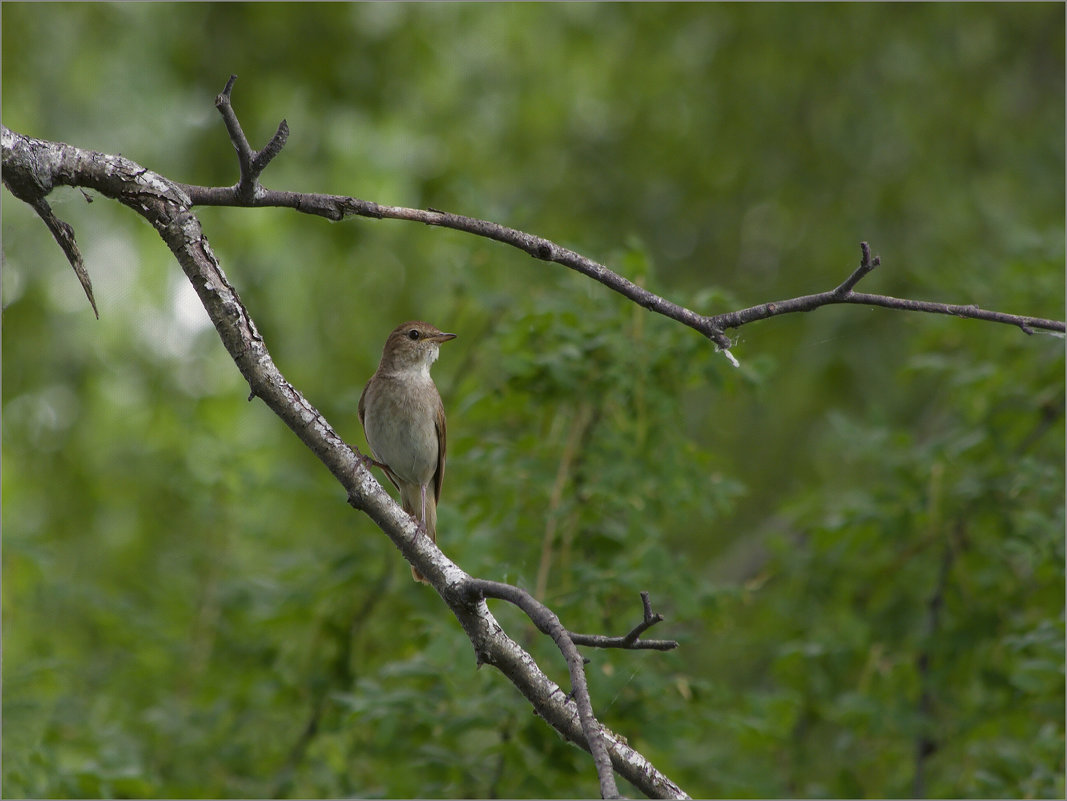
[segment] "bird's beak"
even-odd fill
[[[441,333],[432,337],[434,341],[441,343],[451,340],[457,337],[457,335],[453,333]]]

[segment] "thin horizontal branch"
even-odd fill
[[[738,363],[729,350],[732,344],[725,331],[768,317],[814,309],[837,303],[859,303],[896,309],[952,315],[1014,325],[1029,334],[1038,329],[1064,333],[1064,322],[982,310],[976,307],[897,299],[886,296],[853,293],[854,286],[880,263],[878,257],[872,258],[867,242],[861,243],[862,263],[845,281],[831,291],[717,315],[702,315],[639,286],[601,264],[545,238],[485,220],[437,210],[384,205],[347,196],[275,191],[263,188],[258,180],[263,168],[283,147],[289,131],[284,119],[271,142],[258,155],[252,151],[229,101],[236,76],[232,75],[216,101],[238,154],[242,179],[235,187],[205,187],[181,185],[195,205],[270,206],[285,207],[339,221],[349,216],[404,220],[461,231],[510,245],[539,260],[557,263],[596,281],[645,308],[686,325],[711,340],[736,367]]]
[[[1011,314],[983,309],[975,305],[956,305],[930,301],[911,300],[876,294],[849,292],[843,296],[835,295],[836,289],[831,291],[762,304],[738,311],[717,315],[713,319],[725,329],[737,328],[749,323],[785,314],[810,311],[825,306],[837,304],[855,304],[880,307],[901,311],[912,311],[966,318],[1017,326],[1025,333],[1032,334],[1039,330],[1063,334],[1067,328],[1062,321]]]
[[[203,187],[180,185],[196,205],[285,207],[335,220],[355,215],[379,219],[407,220],[461,231],[510,245],[540,260],[557,263],[589,277],[647,309],[679,322],[697,331],[715,343],[720,350],[728,351],[732,343],[724,331],[782,314],[812,311],[820,307],[837,304],[858,304],[968,318],[1016,326],[1029,335],[1040,330],[1063,333],[1066,329],[1063,321],[986,310],[974,305],[958,305],[929,301],[918,301],[852,291],[851,287],[868,272],[858,270],[839,287],[829,291],[759,305],[736,311],[709,316],[699,314],[637,285],[601,264],[544,238],[485,220],[438,211],[389,206],[345,196],[265,190],[251,203],[241,203],[233,187]]]
[[[877,257],[872,258],[867,243],[861,243],[862,257],[860,266],[844,282],[830,291],[718,315],[702,315],[639,286],[600,263],[542,237],[486,220],[437,210],[384,205],[347,196],[269,190],[259,185],[259,173],[283,146],[289,130],[284,120],[271,143],[258,154],[253,152],[230,104],[230,93],[237,76],[232,76],[216,101],[238,154],[242,179],[233,187],[208,187],[180,185],[195,205],[273,207],[285,207],[337,221],[350,216],[403,220],[456,230],[507,244],[537,259],[560,264],[594,280],[643,307],[692,328],[711,340],[736,367],[737,363],[729,350],[732,344],[725,331],[771,316],[806,311],[837,303],[860,303],[902,310],[947,314],[1019,326],[1028,335],[1036,329],[1064,332],[1064,322],[981,310],[974,306],[959,306],[932,302],[904,301],[886,296],[853,293],[854,286],[880,263]],[[258,168],[249,167],[254,160]],[[269,158],[259,158],[269,152]]]
[[[699,332],[725,351],[733,344],[724,331],[782,314],[812,311],[823,306],[838,304],[858,304],[968,318],[1016,326],[1028,334],[1041,330],[1063,333],[1067,329],[1062,321],[981,309],[975,305],[958,305],[929,301],[917,301],[876,294],[856,293],[850,288],[870,271],[857,269],[841,286],[829,291],[763,304],[732,312],[709,316],[701,315],[634,284],[607,267],[547,239],[489,221],[445,212],[384,205],[351,197],[266,190],[251,206],[280,206],[337,220],[353,215],[382,219],[406,220],[461,231],[510,245],[538,259],[561,264],[589,277],[649,310],[677,321]],[[193,200],[201,205],[241,206],[230,188],[212,188],[181,185]]]
[[[984,310],[975,305],[957,305],[897,298],[889,296],[855,292],[854,287],[881,263],[880,258],[872,255],[868,242],[861,242],[861,261],[859,267],[843,282],[833,290],[755,306],[734,312],[717,315],[713,318],[715,325],[723,329],[737,328],[748,323],[783,314],[810,311],[823,306],[837,304],[857,304],[882,307],[903,311],[914,311],[975,319],[1018,326],[1026,334],[1034,334],[1036,329],[1061,333],[1065,331],[1065,322]]]
[[[575,645],[608,649],[633,650],[645,650],[668,651],[677,648],[679,643],[673,640],[646,640],[638,639],[631,642],[625,637],[611,637],[603,635],[584,634],[568,632]]]
[[[539,260],[557,263],[593,279],[647,309],[682,323],[704,335],[725,351],[731,346],[730,339],[711,322],[713,318],[701,315],[639,286],[601,264],[544,238],[486,220],[435,210],[390,206],[347,196],[292,192],[261,189],[252,202],[243,202],[234,187],[204,187],[192,185],[181,185],[195,205],[273,207],[284,207],[338,221],[350,216],[411,221],[464,232],[510,245]]]
[[[239,196],[237,186],[225,187],[206,187],[194,185],[180,184],[195,206],[264,207],[290,208],[303,213],[320,216],[333,221],[339,221],[350,216],[359,216],[379,219],[383,216],[377,203],[351,197],[325,194],[282,191],[259,188],[255,197],[246,202]]]
[[[678,642],[671,640],[640,640],[640,634],[664,619],[661,614],[651,614],[647,592],[641,592],[645,604],[646,614],[643,620],[626,635],[615,637],[577,633],[564,629],[567,636],[576,645],[627,650],[652,650],[667,651],[678,647]],[[466,588],[478,597],[487,597],[507,601],[521,608],[541,631],[547,633],[557,622],[555,614],[546,606],[525,590],[515,586],[482,580],[476,580]]]
[[[601,635],[591,635],[571,633],[570,636],[576,645],[580,645],[604,648],[616,648],[632,650],[643,649],[658,650],[662,651],[671,650],[678,647],[678,642],[671,640],[639,640],[641,634],[652,626],[664,620],[663,616],[657,613],[653,613],[649,594],[646,590],[640,593],[643,606],[643,617],[642,622],[638,624],[628,633],[621,637],[609,637]]]

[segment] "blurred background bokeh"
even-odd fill
[[[416,317],[458,333],[433,370],[449,416],[449,461],[439,519],[441,547],[469,573],[538,589],[572,630],[624,634],[640,617],[640,589],[668,619],[651,633],[682,641],[673,653],[589,652],[593,704],[600,717],[695,797],[1064,797],[1064,347],[1061,339],[973,321],[843,305],[762,322],[737,331],[737,370],[694,332],[636,307],[586,279],[488,240],[416,224],[353,219],[338,224],[280,209],[200,208],[204,230],[282,371],[353,445],[364,446],[355,406],[390,328]],[[231,185],[237,161],[212,100],[235,72],[234,106],[254,147],[264,145],[284,117],[292,135],[262,180],[271,188],[345,194],[392,205],[437,208],[500,222],[564,244],[687,307],[709,314],[832,288],[856,266],[864,239],[883,260],[861,290],[1064,319],[1064,8],[1062,4],[35,4],[3,3],[2,122],[19,133],[126,156],[178,182]],[[6,797],[581,797],[597,793],[590,759],[552,732],[498,673],[476,669],[469,642],[431,590],[412,583],[403,559],[318,463],[247,390],[171,255],[153,230],[120,204],[64,188],[48,199],[76,230],[102,314],[96,321],[62,253],[30,209],[3,192],[3,786]],[[511,609],[494,606],[505,626],[566,687],[560,656]]]

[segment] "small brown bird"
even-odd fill
[[[358,404],[358,414],[375,459],[400,492],[402,509],[419,519],[430,539],[436,541],[436,508],[441,492],[445,468],[446,448],[446,422],[442,401],[430,374],[430,367],[438,357],[440,344],[456,337],[425,322],[411,321],[398,326],[387,338],[378,368],[364,389]],[[412,574],[416,581],[425,582],[425,578],[412,566]],[[426,490],[433,484],[432,495]]]

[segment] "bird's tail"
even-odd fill
[[[418,521],[422,522],[422,495],[419,487],[405,484],[401,490],[401,504],[403,509],[410,514]],[[435,498],[431,488],[426,494],[425,523],[426,532],[432,542],[436,542],[436,529],[437,515]],[[428,583],[425,578],[416,568],[411,567],[414,580],[424,583]]]

